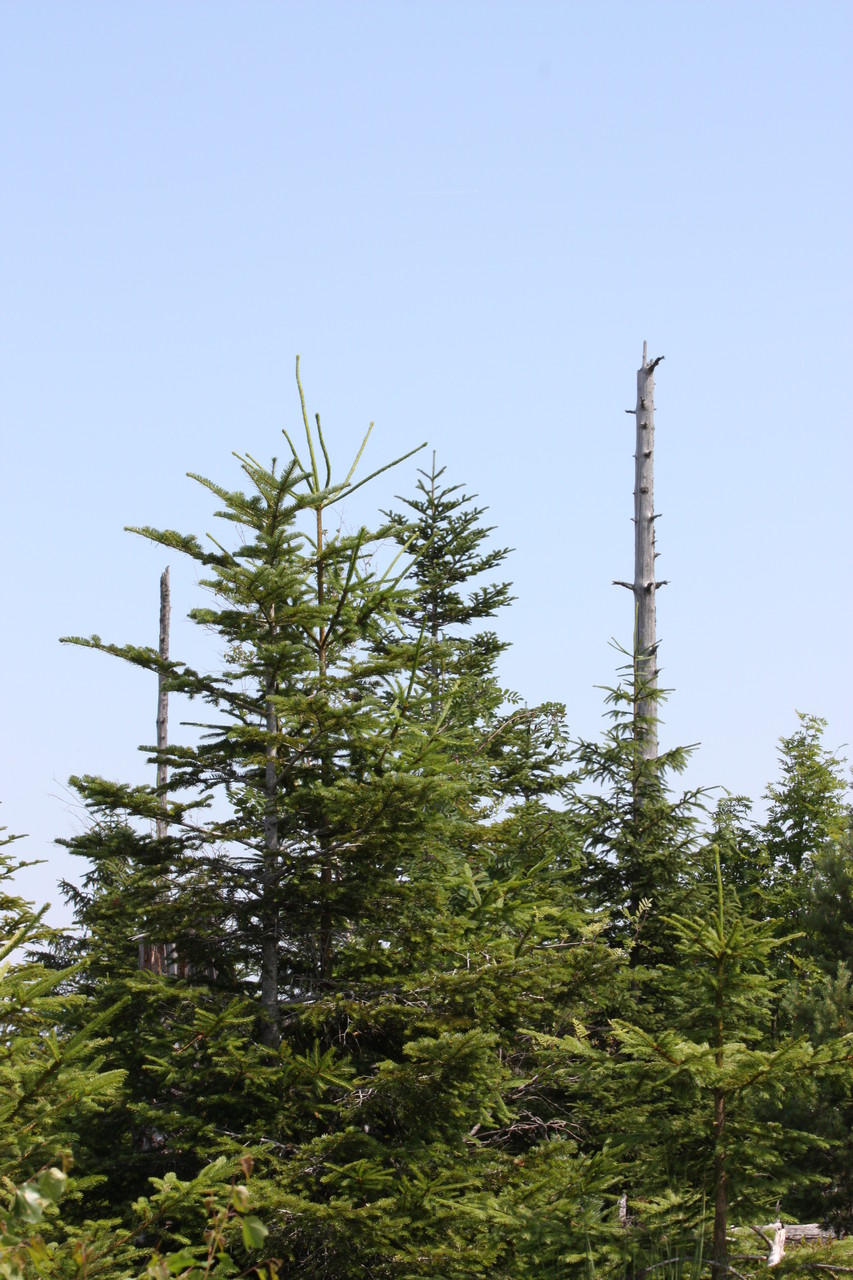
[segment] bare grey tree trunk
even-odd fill
[[[174,944],[159,942],[149,938],[139,944],[139,967],[156,973],[177,976],[179,971],[179,962]],[[160,577],[159,643],[159,656],[164,661],[168,661],[169,655],[170,620],[170,584],[168,565]],[[158,753],[164,753],[168,745],[168,689],[165,675],[162,670],[158,676],[158,698],[156,728],[156,742]],[[161,814],[156,821],[156,836],[158,840],[165,839],[168,827],[166,813],[168,805],[166,790],[168,778],[168,768],[162,756],[158,760],[156,777]]]
[[[171,607],[169,566],[167,566],[160,578],[159,656],[166,663],[169,658],[170,624]],[[169,699],[165,673],[161,670],[158,679],[157,743],[158,752],[165,752],[168,746],[168,709]],[[157,786],[162,789],[160,796],[160,806],[163,816],[159,817],[156,824],[157,839],[165,839],[168,830],[166,816],[168,802],[166,792],[168,777],[168,766],[161,757],[157,767]],[[163,946],[163,971],[172,976],[178,976],[181,968],[176,945],[166,942]]]
[[[637,400],[635,409],[625,411],[635,415],[636,425],[634,508],[635,546],[633,583],[617,582],[633,592],[635,617],[633,651],[635,699],[634,715],[637,734],[641,741],[643,759],[656,759],[658,752],[657,724],[658,682],[656,619],[656,589],[666,583],[655,580],[655,522],[658,517],[654,510],[654,372],[663,357],[647,360],[647,345],[644,341],[642,365],[637,373]]]
[[[169,658],[170,616],[170,590],[169,567],[167,566],[160,578],[159,655],[165,663]],[[164,753],[168,745],[168,691],[164,672],[160,671],[158,679],[157,741],[157,752]],[[160,790],[160,807],[164,815],[167,808],[167,799],[165,790],[168,779],[168,768],[162,757],[158,760],[157,771],[157,785]],[[156,834],[158,839],[164,838],[167,832],[167,819],[163,816],[157,819]]]
[[[644,341],[642,365],[637,374],[635,477],[635,562],[633,591],[635,604],[636,632],[634,647],[635,679],[639,694],[636,713],[643,740],[643,756],[648,759],[656,758],[658,749],[656,717],[658,679],[656,621],[655,538],[654,483],[654,370],[663,357],[647,362],[647,345]]]

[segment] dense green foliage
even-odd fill
[[[674,790],[686,752],[643,760],[632,719],[638,693],[629,680],[609,695],[609,727],[597,743],[571,739],[561,704],[531,707],[498,683],[498,614],[512,601],[508,583],[491,580],[508,552],[490,548],[481,508],[433,464],[398,510],[352,533],[329,513],[360,484],[353,469],[336,483],[319,424],[310,422],[302,400],[305,443],[268,467],[241,457],[246,493],[197,478],[217,499],[225,533],[215,540],[147,528],[134,531],[197,564],[207,599],[190,616],[215,638],[221,665],[203,671],[142,646],[75,640],[166,677],[171,692],[201,709],[186,739],[148,755],[169,770],[166,786],[131,786],[91,775],[73,780],[90,813],[89,828],[67,843],[84,868],[79,886],[66,886],[78,927],[61,938],[15,897],[2,897],[2,1168],[10,1198],[0,1246],[3,1274],[220,1277],[252,1271],[317,1280],[532,1280],[545,1277],[739,1274],[757,1265],[758,1228],[781,1215],[853,1230],[853,845],[842,763],[822,747],[823,723],[809,716],[781,743],[780,778],[767,789],[767,817],[754,819],[748,800]],[[169,964],[139,967],[152,946]]]

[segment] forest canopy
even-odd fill
[[[64,843],[80,861],[80,882],[63,885],[76,925],[57,931],[8,886],[16,862],[4,847],[0,1166],[6,1190],[0,1262],[4,1276],[267,1276],[383,1280],[752,1274],[765,1269],[777,1222],[818,1223],[824,1238],[784,1253],[782,1272],[853,1268],[853,1000],[853,840],[844,761],[824,745],[824,721],[805,713],[779,745],[779,769],[757,810],[749,798],[680,787],[687,750],[645,751],[643,671],[630,647],[605,704],[606,728],[598,740],[578,740],[559,701],[533,706],[499,682],[500,618],[514,598],[485,508],[434,459],[421,467],[414,491],[355,532],[334,517],[339,503],[378,475],[334,466],[300,389],[303,428],[269,464],[241,455],[239,489],[194,476],[214,502],[215,537],[142,527],[132,531],[197,566],[200,596],[189,617],[216,640],[217,666],[199,670],[161,647],[68,638],[147,671],[161,692],[162,738],[150,747],[147,785],[83,774],[71,780],[89,816],[84,830]],[[193,724],[166,732],[168,695],[189,700]]]

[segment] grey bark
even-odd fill
[[[658,749],[656,717],[658,679],[656,622],[655,539],[654,484],[654,370],[663,357],[647,361],[647,345],[644,341],[642,364],[637,374],[634,516],[635,532],[635,558],[633,591],[635,606],[635,625],[634,656],[636,685],[641,695],[637,701],[636,713],[643,740],[643,756],[648,759],[656,758]]]
[[[169,566],[168,565],[160,577],[159,654],[161,660],[168,663],[169,655],[171,603]],[[157,743],[158,753],[164,753],[168,746],[168,718],[169,698],[165,672],[161,670],[158,677]],[[160,790],[159,800],[162,816],[157,819],[156,834],[158,839],[165,839],[168,827],[166,816],[168,804],[166,789],[168,781],[168,766],[161,756],[157,766],[157,785]],[[172,943],[162,944],[162,970],[171,976],[178,976],[180,967],[176,944]]]
[[[655,525],[658,515],[654,510],[654,372],[663,357],[647,360],[647,345],[644,341],[642,364],[637,374],[637,400],[635,409],[625,411],[635,415],[636,425],[634,505],[635,547],[633,582],[616,582],[633,592],[635,618],[633,652],[635,699],[634,714],[637,733],[642,743],[642,754],[645,759],[656,759],[658,752],[657,726],[658,682],[656,619],[656,590],[666,583],[655,579]]]
[[[170,588],[169,569],[167,565],[160,579],[159,656],[166,663],[169,658],[170,616]],[[157,753],[164,753],[168,745],[168,692],[165,673],[161,670],[158,679],[157,740]],[[167,808],[166,788],[168,779],[168,768],[161,754],[157,767],[157,787],[160,792],[159,803],[164,815]],[[158,840],[164,838],[167,831],[167,824],[165,816],[157,818],[156,831]]]
[[[168,690],[165,673],[161,670],[158,676],[158,697],[156,727],[156,741],[158,756],[156,779],[159,795],[159,805],[161,812],[156,821],[156,837],[160,841],[166,837],[168,828],[166,815],[168,804],[166,790],[168,779],[168,768],[162,756],[168,746]],[[148,939],[139,944],[139,967],[160,974],[179,976],[179,963],[175,944]],[[168,565],[160,577],[159,641],[158,655],[164,662],[169,660],[170,617],[170,584]]]

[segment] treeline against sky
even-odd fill
[[[768,1225],[782,1219],[823,1223],[837,1242],[786,1253],[781,1272],[842,1264],[853,1219],[853,851],[844,764],[823,745],[823,722],[806,714],[780,744],[778,773],[758,818],[748,798],[679,789],[684,749],[647,759],[631,652],[605,700],[606,727],[598,741],[576,740],[562,704],[529,705],[499,683],[500,617],[513,598],[483,508],[432,461],[409,496],[367,528],[348,533],[335,509],[367,476],[333,472],[319,425],[304,417],[305,433],[270,467],[244,456],[239,491],[204,480],[218,515],[215,539],[147,528],[134,531],[196,564],[201,585],[193,620],[216,636],[222,663],[199,671],[150,647],[75,640],[156,674],[194,721],[151,749],[150,786],[88,776],[73,779],[90,821],[67,845],[80,859],[80,884],[64,886],[77,925],[57,932],[8,888],[3,899],[1,1167],[9,1194],[0,1259],[5,1276],[197,1277],[250,1273],[333,1280],[453,1280],[749,1274],[766,1266]],[[553,626],[566,626],[559,558],[555,553]]]

